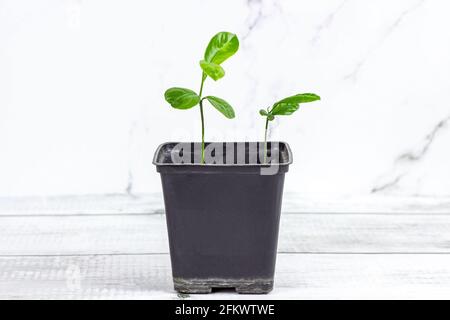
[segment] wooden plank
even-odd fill
[[[131,253],[139,254],[146,253],[165,253],[169,252],[165,216],[160,214],[158,215],[119,215],[61,216],[40,216],[0,217],[0,255],[65,255],[88,254],[108,254]]]
[[[87,195],[71,196],[64,196],[20,197],[6,197],[0,198],[0,216],[5,215],[88,215],[94,214],[96,215],[125,214],[152,214],[154,213],[159,214],[164,212],[163,198],[161,193],[134,195],[120,194]]]
[[[220,292],[210,295],[193,295],[183,298],[194,299],[334,299],[445,299],[450,297],[450,255],[412,255],[392,254],[388,255],[358,254],[282,254],[278,256],[274,291],[268,295],[244,296],[228,292]],[[172,289],[169,255],[127,255],[48,257],[0,257],[0,299],[175,299],[180,298]]]
[[[450,253],[450,215],[410,215],[342,214],[284,214],[281,219],[279,252],[290,253]],[[133,254],[168,253],[168,245],[165,216],[160,215],[54,216],[0,216],[0,255],[72,255],[95,254]]]
[[[161,193],[139,194],[134,195],[116,194],[73,196],[0,198],[0,215],[89,215],[94,214],[98,215],[125,214],[159,214],[164,212],[163,198]],[[410,197],[378,195],[355,196],[349,197],[314,196],[286,192],[283,199],[283,213],[408,213],[431,214],[450,214],[450,198],[418,197]]]
[[[374,194],[345,196],[333,195],[307,195],[295,193],[284,193],[283,211],[291,213],[360,213],[383,214],[389,214],[393,213],[400,214],[450,214],[450,197],[438,197],[410,196]]]

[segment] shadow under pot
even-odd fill
[[[179,293],[209,293],[216,288],[233,288],[239,293],[267,293],[272,291],[276,259],[279,224],[285,173],[292,162],[292,155],[288,143],[278,142],[268,142],[266,149],[261,142],[236,142],[232,143],[205,143],[205,163],[201,163],[201,143],[165,143],[159,146],[155,154],[153,162],[161,176],[167,222],[174,287]],[[267,157],[262,156],[267,149]]]

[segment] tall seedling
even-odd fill
[[[173,108],[180,109],[190,109],[199,104],[201,123],[201,134],[202,138],[201,151],[201,163],[205,164],[205,132],[203,102],[206,100],[227,118],[231,119],[235,117],[235,112],[229,103],[219,97],[211,96],[203,96],[203,91],[205,80],[209,77],[216,81],[222,78],[226,74],[221,65],[223,62],[236,53],[239,47],[239,41],[235,34],[227,32],[219,32],[211,39],[205,51],[204,58],[199,63],[202,70],[200,89],[198,94],[192,90],[184,88],[174,87],[165,91],[165,99]]]

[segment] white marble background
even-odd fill
[[[217,83],[207,82],[205,92],[224,97],[235,107],[237,118],[230,122],[210,107],[206,112],[206,135],[208,140],[256,140],[262,138],[264,122],[256,111],[282,97],[299,92],[315,92],[322,96],[321,102],[304,106],[299,112],[274,124],[271,137],[290,142],[295,158],[286,180],[286,190],[316,197],[381,194],[403,196],[450,197],[450,2],[443,0],[320,0],[316,1],[296,0],[271,1],[259,0],[130,1],[92,0],[0,0],[0,196],[160,192],[160,180],[151,162],[156,145],[171,140],[200,140],[199,110],[180,111],[171,109],[163,99],[164,89],[176,85],[198,89],[200,77],[198,62],[210,37],[218,31],[227,30],[238,34],[241,44],[238,54],[224,64],[227,75]]]

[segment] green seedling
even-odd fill
[[[235,117],[235,112],[229,103],[219,97],[211,96],[203,96],[203,89],[206,78],[209,77],[216,81],[222,78],[226,74],[221,65],[223,62],[236,53],[239,47],[239,41],[235,34],[227,32],[219,32],[211,39],[205,51],[204,58],[199,62],[202,72],[200,89],[198,94],[192,90],[184,88],[174,87],[165,91],[165,100],[174,108],[183,110],[192,108],[199,104],[201,123],[202,146],[201,151],[201,163],[205,164],[205,130],[203,104],[204,100],[206,100],[227,118],[231,119]]]
[[[287,116],[292,114],[299,109],[301,103],[306,103],[316,101],[321,99],[318,95],[311,93],[305,93],[303,94],[299,94],[285,98],[273,104],[273,106],[266,109],[267,110],[261,109],[259,112],[261,116],[266,117],[265,125],[264,140],[264,151],[263,156],[264,158],[263,163],[266,163],[267,151],[267,135],[269,122],[274,120],[276,116]]]

